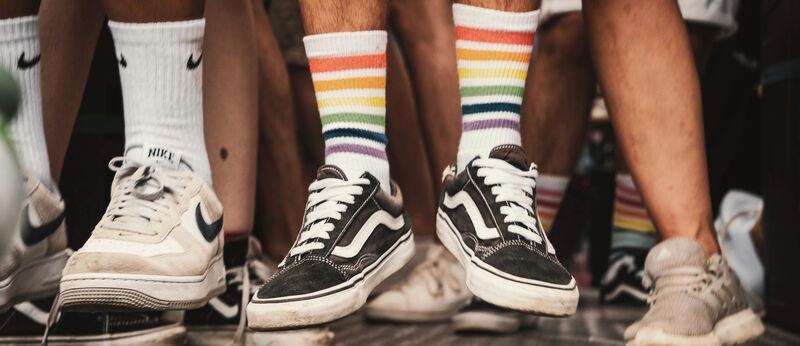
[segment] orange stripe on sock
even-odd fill
[[[461,48],[457,48],[457,56],[459,60],[484,61],[511,61],[523,63],[529,63],[531,54],[529,53],[522,53],[504,52],[492,51],[476,50]]]
[[[615,205],[614,209],[615,213],[616,213],[627,216],[635,217],[643,219],[649,220],[649,216],[646,212],[636,211],[628,208],[622,207],[619,205]]]
[[[386,83],[386,77],[362,77],[358,78],[349,78],[330,80],[314,81],[314,88],[316,92],[320,92],[336,90],[351,89],[385,89]]]
[[[535,33],[533,32],[510,32],[481,29],[471,28],[463,26],[455,26],[457,40],[475,41],[479,42],[494,43],[520,45],[533,45]]]
[[[311,73],[331,72],[336,71],[373,68],[386,68],[386,60],[385,53],[380,54],[362,55],[353,56],[337,57],[315,58],[309,59],[309,65]]]

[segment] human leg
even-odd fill
[[[405,264],[413,255],[413,239],[401,195],[396,185],[390,182],[386,156],[385,115],[386,55],[387,36],[385,30],[386,2],[314,1],[300,1],[306,34],[304,41],[315,90],[326,148],[325,165],[318,170],[317,179],[311,184],[304,222],[297,240],[278,268],[278,272],[259,292],[248,307],[248,322],[251,328],[273,328],[302,326],[327,322],[349,314],[363,305],[374,287]],[[301,299],[286,299],[297,296]]]
[[[181,9],[177,2],[135,2],[140,8],[136,10],[128,9],[132,2],[112,1],[104,3],[106,11],[111,15],[110,27],[115,41],[122,88],[125,117],[125,156],[112,159],[109,166],[116,174],[109,207],[85,245],[70,258],[61,281],[60,301],[65,307],[112,306],[156,310],[184,309],[202,306],[212,297],[225,290],[224,267],[222,260],[222,207],[210,186],[210,170],[204,142],[202,107],[202,47],[204,19],[193,19],[202,15],[203,4],[197,1]]]
[[[738,280],[718,251],[712,227],[702,130],[699,84],[687,33],[676,2],[656,1],[643,2],[618,0],[614,1],[584,1],[584,11],[589,30],[590,44],[599,78],[623,152],[661,238],[667,239],[651,250],[645,262],[645,276],[654,285],[650,295],[654,300],[647,315],[626,331],[626,339],[639,343],[672,343],[682,341],[730,343],[747,341],[763,332],[763,327],[758,319],[748,308]],[[680,276],[692,270],[706,278],[698,283]],[[676,290],[679,286],[701,285],[699,290]],[[684,320],[677,316],[695,316]]]

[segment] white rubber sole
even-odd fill
[[[48,337],[47,344],[55,346],[66,345],[103,346],[130,345],[184,345],[186,342],[186,331],[184,327],[177,323],[164,326],[143,330],[114,334],[103,334],[91,336],[60,336],[56,335]],[[0,337],[0,344],[7,345],[23,345],[42,344],[42,336],[34,337]]]
[[[368,305],[363,308],[364,316],[368,319],[380,321],[407,322],[428,322],[445,321],[451,319],[456,313],[460,306],[458,306],[454,309],[435,311],[412,311],[396,309],[386,309],[371,307]]]
[[[574,278],[569,285],[559,285],[516,277],[493,268],[476,257],[463,241],[447,215],[439,209],[436,223],[437,235],[442,243],[459,261],[466,271],[466,284],[472,293],[485,301],[494,305],[514,310],[542,315],[558,317],[573,315],[577,309],[579,294]]]
[[[335,334],[328,328],[323,327],[321,328],[306,328],[294,330],[264,331],[255,331],[246,329],[243,338],[243,345],[275,346],[284,345],[321,346],[331,345]],[[223,326],[221,327],[187,327],[187,345],[200,346],[230,346],[235,336],[236,326]]]
[[[637,332],[636,336],[626,345],[737,345],[754,339],[764,333],[764,327],[759,317],[749,309],[746,309],[729,316],[716,323],[712,332],[706,335],[692,336],[669,334],[661,329],[653,328],[643,328]]]
[[[255,329],[274,329],[289,328],[316,325],[336,320],[357,310],[365,304],[368,296],[375,287],[410,261],[414,255],[415,249],[413,235],[410,231],[398,240],[393,247],[360,274],[341,284],[330,288],[324,291],[337,292],[321,296],[317,296],[325,292],[316,292],[301,296],[262,300],[254,298],[247,306],[248,327]],[[303,296],[313,296],[308,299]]]
[[[30,300],[34,300],[54,295],[58,292],[62,272],[70,255],[72,254],[72,250],[66,249],[52,255],[26,264],[8,277],[0,282],[0,311],[4,311],[17,303]]]
[[[61,279],[60,303],[63,307],[73,310],[91,311],[104,310],[184,310],[202,307],[212,298],[226,291],[225,270],[221,253],[212,259],[204,274],[195,276],[173,276],[130,274],[94,273],[67,275]]]

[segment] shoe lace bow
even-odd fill
[[[535,216],[533,194],[538,174],[536,167],[532,164],[529,170],[521,170],[500,159],[476,159],[472,164],[478,168],[477,175],[484,178],[484,183],[491,187],[491,192],[495,197],[495,203],[507,203],[500,207],[500,213],[504,215],[503,221],[508,225],[507,230],[528,240],[541,244],[543,240]]]
[[[107,217],[100,227],[148,235],[154,235],[157,233],[152,230],[151,223],[162,223],[170,216],[169,212],[178,202],[181,193],[186,187],[184,176],[176,171],[172,171],[124,157],[116,157],[110,161],[108,167],[119,175],[118,184],[111,196],[111,201],[106,212]]]
[[[295,245],[289,252],[289,257],[300,255],[313,250],[321,249],[325,246],[319,239],[330,239],[329,232],[333,230],[334,226],[331,220],[339,220],[351,204],[355,203],[356,197],[364,192],[363,185],[367,185],[371,182],[365,178],[360,178],[348,181],[332,178],[325,178],[313,182],[309,187],[310,194],[306,207],[304,223]]]

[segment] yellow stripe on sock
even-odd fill
[[[614,226],[618,227],[622,227],[628,229],[645,232],[655,232],[655,228],[653,224],[649,223],[639,222],[631,220],[618,217],[614,217],[613,222]]]
[[[510,78],[522,80],[525,80],[527,73],[527,69],[493,69],[489,68],[485,69],[465,68],[459,68],[458,70],[459,78],[465,79],[486,78]]]
[[[328,107],[343,106],[355,106],[378,107],[385,107],[385,97],[362,97],[354,96],[352,97],[341,97],[322,99],[318,100],[318,105],[321,110]]]

